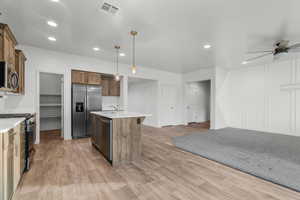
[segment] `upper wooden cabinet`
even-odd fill
[[[110,81],[110,83],[109,96],[120,96],[120,81],[116,81],[113,77]]]
[[[102,96],[120,96],[120,81],[116,81],[113,76],[103,75],[102,78]]]
[[[77,70],[72,70],[72,83],[79,84],[99,85],[103,86],[102,87],[102,96],[120,96],[120,81],[116,81],[112,75],[108,75],[94,72],[89,72]]]
[[[17,90],[14,92],[21,94],[25,94],[25,64],[26,58],[24,54],[21,50],[15,50],[15,69],[18,74],[19,78],[19,86]]]
[[[101,74],[99,73],[91,72],[87,72],[87,80],[88,84],[96,85],[100,85],[101,83]]]
[[[4,24],[0,23],[0,60],[8,63],[8,70],[11,71],[15,71],[15,46],[17,45],[17,41],[12,32],[7,24]]]
[[[102,96],[109,96],[109,91],[110,83],[110,79],[105,77],[105,79],[103,76],[102,82],[101,86],[102,84]]]
[[[72,83],[82,84],[86,84],[88,83],[87,76],[87,72],[75,70],[72,70]]]
[[[72,70],[72,83],[81,84],[102,85],[101,84],[101,74],[99,73],[93,72],[89,72],[76,70]]]

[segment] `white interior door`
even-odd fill
[[[174,125],[176,124],[177,114],[177,106],[178,98],[177,87],[174,85],[162,85],[161,88],[161,106],[162,104],[161,111],[162,111],[161,116],[161,124],[164,126],[170,125]]]
[[[186,115],[187,123],[194,122],[205,122],[210,120],[210,81],[200,81],[198,82],[191,82],[187,84],[186,85],[186,97],[185,95],[186,103]]]

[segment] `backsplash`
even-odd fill
[[[112,110],[115,109],[111,106],[115,106],[120,105],[120,97],[114,96],[103,96],[102,99],[102,110]]]

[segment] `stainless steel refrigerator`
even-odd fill
[[[101,111],[102,109],[102,87],[100,86],[86,85],[76,84],[72,84],[72,137],[75,138],[81,138],[88,137],[90,136],[89,131],[91,120],[89,120],[90,116],[89,112],[96,111]]]

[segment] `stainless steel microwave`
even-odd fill
[[[4,88],[12,90],[16,90],[19,86],[19,77],[17,72],[11,71],[9,70],[8,63],[4,61],[0,61],[0,88]]]
[[[7,87],[8,79],[7,81],[8,70],[7,63],[3,61],[0,61],[0,88],[7,88]]]

